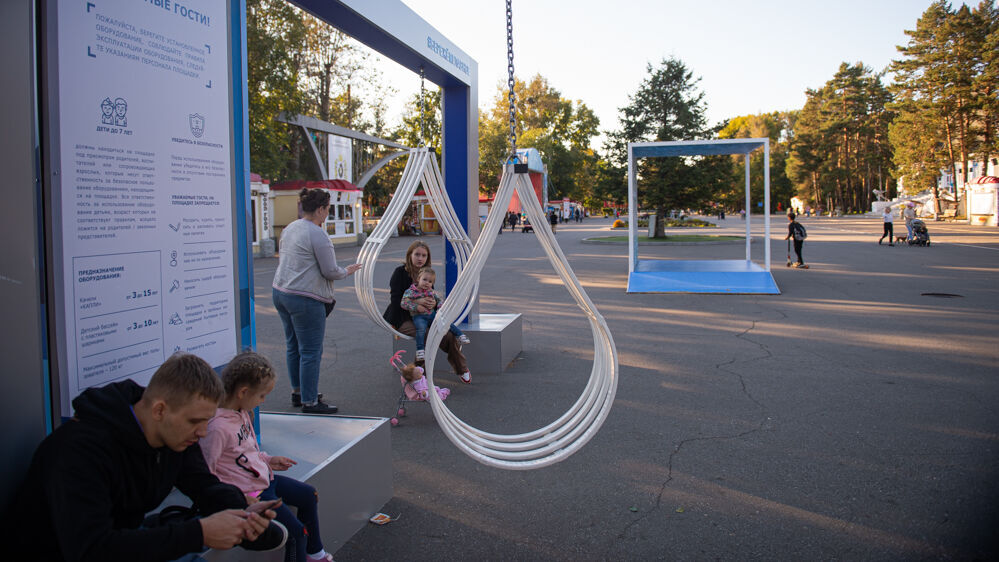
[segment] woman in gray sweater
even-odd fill
[[[295,407],[301,406],[303,413],[332,414],[337,412],[336,406],[322,402],[318,392],[318,383],[327,315],[336,303],[333,294],[333,281],[346,278],[361,268],[363,264],[353,264],[344,268],[337,264],[334,248],[322,226],[329,215],[330,194],[327,190],[303,188],[299,195],[303,217],[289,224],[281,233],[278,265],[272,285],[273,302],[282,321],[286,338],[286,353],[288,370],[292,388],[292,402]]]

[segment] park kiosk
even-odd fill
[[[301,189],[324,189],[330,193],[330,211],[324,229],[333,245],[353,245],[358,243],[359,235],[362,230],[362,215],[361,208],[363,192],[360,188],[345,180],[290,180],[272,184],[270,188],[274,209],[274,229],[278,240],[283,229],[292,222],[302,217],[302,212],[298,200]]]
[[[968,186],[968,210],[970,224],[976,225],[995,226],[999,225],[999,177],[991,176],[982,176],[971,182]]]
[[[270,180],[263,179],[259,174],[250,173],[250,211],[252,230],[253,257],[272,257],[276,251],[276,241],[274,229],[274,219],[273,196],[270,190]]]

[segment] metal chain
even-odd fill
[[[424,67],[420,66],[420,73],[421,82],[420,91],[420,141],[419,146],[421,147],[426,146],[425,137],[424,109],[425,87],[425,74]]]
[[[514,75],[514,67],[512,11],[512,0],[506,0],[507,43],[508,72],[509,104],[509,118],[510,134],[509,132],[511,152],[510,157],[512,158],[516,156],[516,125],[515,102],[515,95],[514,88],[515,84]]]

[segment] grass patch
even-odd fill
[[[708,235],[686,234],[679,234],[675,235],[670,235],[664,238],[652,238],[641,235],[637,236],[638,242],[708,242],[744,240],[744,236]],[[611,242],[628,242],[629,236],[603,236],[587,238],[589,240]]]

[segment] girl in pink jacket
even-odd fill
[[[275,509],[278,520],[288,529],[289,543],[286,547],[285,560],[332,561],[332,556],[324,550],[320,536],[317,492],[312,486],[285,476],[275,475],[273,471],[284,471],[296,464],[295,460],[280,456],[271,456],[259,449],[252,421],[252,410],[260,405],[275,386],[276,377],[272,366],[266,358],[249,350],[236,356],[221,373],[226,395],[214,418],[209,422],[206,436],[199,441],[209,469],[223,482],[239,487],[247,497],[248,503],[283,498],[283,504]],[[287,506],[297,507],[297,516]]]

